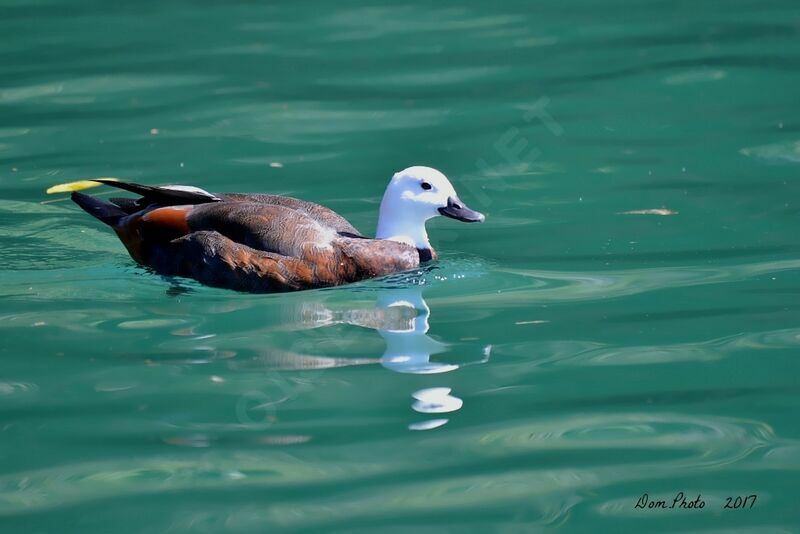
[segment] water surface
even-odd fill
[[[462,2],[459,7],[382,3],[141,2],[124,6],[90,0],[11,0],[0,7],[0,520],[3,532],[127,532],[514,531],[786,532],[798,529],[800,289],[800,118],[800,13],[795,2]],[[482,226],[435,219],[428,228],[442,261],[417,273],[340,288],[285,295],[245,295],[162,278],[134,265],[113,233],[63,198],[43,194],[52,184],[108,175],[149,184],[186,183],[217,191],[273,192],[323,202],[367,234],[374,230],[380,196],[392,172],[413,164],[431,165],[448,173],[465,201],[488,215]],[[680,491],[705,501],[703,510],[634,509],[642,494],[669,502]],[[750,510],[724,510],[727,497],[758,495]]]

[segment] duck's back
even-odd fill
[[[244,201],[224,202],[195,206],[187,216],[188,227],[192,231],[215,231],[236,242],[258,250],[304,259],[315,250],[329,252],[335,239],[339,237],[337,229],[322,221],[303,210],[289,207],[279,204]]]
[[[361,237],[360,232],[352,226],[350,222],[332,210],[321,205],[291,197],[278,195],[260,194],[248,194],[227,193],[219,195],[224,201],[243,202],[252,202],[262,204],[281,206],[307,214],[322,225],[329,227],[340,233]]]

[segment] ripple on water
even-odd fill
[[[160,319],[149,319],[131,320],[123,321],[117,324],[117,327],[124,330],[149,330],[159,328],[177,327],[187,324],[188,320],[173,318],[162,318]]]
[[[445,120],[447,112],[438,108],[423,109],[393,108],[370,108],[365,105],[358,107],[324,105],[318,102],[298,102],[288,109],[281,103],[270,103],[252,104],[226,108],[223,115],[217,110],[206,110],[197,113],[190,119],[196,126],[182,130],[182,136],[195,138],[218,137],[238,137],[244,135],[265,143],[283,143],[298,142],[312,136],[334,140],[346,135],[437,126]]]
[[[540,363],[551,363],[558,365],[583,366],[587,365],[600,366],[665,364],[684,361],[711,361],[721,359],[733,353],[746,350],[777,349],[790,349],[800,347],[800,329],[793,328],[770,331],[749,332],[698,342],[648,346],[625,346],[607,345],[599,343],[570,341],[556,342],[547,345],[549,357],[541,359]],[[526,352],[531,349],[526,345],[518,349],[512,348],[510,352]]]
[[[410,481],[405,477],[393,478],[391,485],[385,480],[379,491],[359,492],[335,496],[313,502],[303,501],[292,507],[275,507],[270,510],[269,521],[279,525],[302,526],[306,528],[336,527],[352,529],[363,521],[367,526],[378,517],[383,524],[391,524],[396,520],[407,519],[411,514],[440,513],[456,513],[465,520],[481,518],[486,513],[502,512],[510,502],[518,502],[524,505],[524,511],[517,515],[516,520],[524,520],[527,525],[553,525],[563,520],[582,499],[574,490],[594,478],[590,473],[552,470],[533,472],[521,468],[486,476],[469,473],[434,479],[427,477]]]
[[[506,306],[517,303],[532,304],[556,302],[597,300],[635,295],[658,290],[721,283],[729,283],[783,271],[800,269],[800,260],[789,259],[765,262],[749,263],[711,267],[690,266],[598,271],[560,271],[552,270],[495,268],[491,275],[473,281],[469,295],[455,294],[442,299],[450,304],[483,302],[498,299]]]
[[[740,419],[714,416],[694,416],[678,413],[638,413],[632,412],[600,415],[572,416],[513,426],[485,433],[473,446],[486,450],[585,450],[612,449],[621,451],[634,449],[671,451],[675,453],[674,458],[640,467],[641,471],[625,475],[635,478],[647,472],[649,477],[656,472],[664,474],[674,469],[705,467],[719,467],[730,464],[748,455],[754,450],[775,440],[772,428],[760,422]]]
[[[93,98],[98,95],[106,95],[154,88],[179,87],[207,82],[211,78],[185,75],[169,75],[161,74],[153,77],[146,76],[124,75],[100,76],[70,79],[44,84],[14,87],[0,90],[0,104],[24,102],[30,100],[51,98],[57,96],[79,97],[83,96]],[[80,100],[71,103],[85,103]]]
[[[242,484],[257,485],[276,485],[343,481],[349,476],[373,473],[374,467],[354,462],[348,466],[338,462],[308,463],[276,450],[242,453],[232,456],[227,452],[210,450],[207,456],[194,460],[187,460],[185,456],[171,455],[132,458],[121,457],[114,460],[57,465],[52,468],[0,475],[0,515],[10,515],[109,498],[148,493],[159,494],[169,490],[214,488],[234,488]],[[201,437],[189,436],[187,441],[179,440],[173,444],[185,447],[203,447]],[[244,476],[231,476],[231,473],[239,473]]]

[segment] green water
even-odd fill
[[[800,7],[793,1],[625,2],[467,2],[458,7],[381,3],[136,2],[6,0],[0,10],[0,531],[6,533],[411,531],[720,532],[788,532],[800,529],[800,446],[798,361],[800,346]],[[149,184],[186,183],[215,191],[272,192],[321,202],[340,212],[365,233],[374,232],[380,195],[392,172],[413,164],[433,165],[449,175],[465,202],[488,215],[483,226],[432,220],[428,230],[442,258],[433,268],[404,277],[291,295],[246,295],[165,280],[134,265],[113,233],[63,198],[43,194],[49,185],[90,177],[114,176]],[[706,502],[702,510],[633,508],[642,494],[671,503],[679,491]],[[752,509],[723,509],[728,497],[758,495]]]

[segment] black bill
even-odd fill
[[[443,215],[464,222],[484,222],[485,216],[479,212],[469,209],[458,197],[452,196],[449,197],[447,206],[438,208],[438,211]]]

